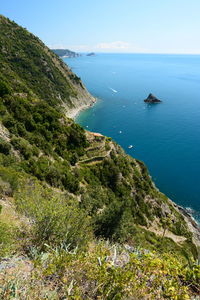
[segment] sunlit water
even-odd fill
[[[98,54],[94,56],[83,56],[76,58],[63,59],[82,80],[90,92],[99,99],[93,107],[83,112],[75,120],[85,128],[111,137],[121,145],[128,154],[145,162],[148,167],[152,177],[159,189],[175,202],[185,207],[189,207],[195,210],[194,214],[196,218],[200,220],[200,105],[200,56],[190,55],[163,55],[129,54]],[[143,100],[147,97],[151,92],[164,102],[160,104],[146,105]],[[129,148],[130,144],[134,146]]]

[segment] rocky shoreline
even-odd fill
[[[173,201],[169,199],[169,200],[177,211],[183,216],[185,221],[187,224],[190,231],[192,232],[193,236],[193,242],[197,247],[199,255],[199,260],[200,258],[200,227],[199,225],[190,213],[184,208],[178,205]],[[85,102],[82,106],[81,104],[80,106],[67,111],[66,114],[66,116],[75,120],[80,113],[84,110],[87,109],[92,106],[96,103],[97,99],[93,97],[93,101],[91,104],[91,102],[87,104]],[[91,101],[91,97],[90,95],[90,99]]]
[[[96,103],[97,99],[95,98],[93,98],[93,102],[92,103],[90,102],[89,104],[85,104],[84,102],[84,104],[66,111],[66,113],[65,113],[67,117],[75,120],[80,113],[85,110],[91,107]]]
[[[193,234],[193,242],[197,247],[199,255],[199,260],[200,258],[200,228],[199,224],[195,221],[191,214],[184,208],[178,205],[173,202],[174,205],[179,212],[180,213],[182,214],[187,224],[189,229]]]

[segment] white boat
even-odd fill
[[[129,149],[133,148],[133,145],[129,145],[128,147]]]

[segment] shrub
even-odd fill
[[[6,155],[8,155],[10,152],[11,147],[9,143],[0,138],[0,153],[2,153]]]
[[[1,195],[6,195],[10,196],[12,195],[12,191],[11,187],[9,183],[2,180],[2,178],[0,178],[0,195],[3,194]],[[0,211],[1,213],[1,208]]]
[[[5,95],[10,93],[10,89],[8,85],[3,81],[0,81],[0,97],[4,96]]]
[[[28,142],[25,139],[21,138],[17,138],[15,137],[11,139],[11,142],[15,149],[19,150],[21,154],[22,154],[25,159],[28,159],[33,155],[32,150],[32,146],[30,146]]]
[[[77,247],[81,248],[85,247],[91,235],[87,216],[85,215],[83,211],[78,208],[78,204],[74,201],[64,198],[63,196],[55,195],[51,192],[34,183],[29,183],[29,187],[20,189],[16,194],[16,202],[18,210],[31,219],[33,223],[32,230],[32,243],[37,246],[40,250],[44,249],[46,244],[50,246],[55,247],[62,245],[72,249]]]
[[[7,184],[7,185],[9,188],[9,195],[12,195],[15,190],[17,189],[19,180],[21,176],[20,175],[20,174],[11,168],[9,167],[4,167],[0,166],[0,177],[2,181],[2,183]]]
[[[45,282],[54,283],[57,293],[54,299],[129,299],[168,299],[181,300],[196,299],[197,294],[199,294],[199,288],[200,268],[195,263],[192,267],[184,266],[175,256],[168,254],[159,255],[155,253],[134,247],[130,247],[130,253],[123,247],[116,244],[112,245],[108,243],[100,242],[97,245],[95,242],[87,253],[72,253],[63,250],[59,251],[54,251],[50,250],[48,254],[37,257],[36,263],[42,274],[40,278]]]
[[[0,220],[0,257],[7,256],[5,255],[11,254],[11,253],[14,248],[14,232],[12,227],[4,223]]]

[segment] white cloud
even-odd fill
[[[66,49],[66,47],[62,44],[50,44],[47,46],[51,49]]]
[[[113,41],[115,42],[104,43],[100,43],[94,46],[94,48],[98,49],[109,50],[120,50],[129,49],[130,47],[130,43],[125,42],[121,41]]]
[[[92,47],[89,45],[71,45],[73,46],[69,46],[67,49],[73,50],[72,49],[75,51],[84,51],[82,52],[87,51],[91,51],[89,49]]]
[[[91,50],[91,51],[102,52],[111,52],[132,53],[143,53],[147,51],[146,49],[143,49],[140,47],[131,43],[124,41],[115,41],[111,42],[102,42],[95,45],[93,47]]]
[[[89,45],[76,45],[60,44],[52,44],[47,46],[51,49],[68,49],[72,51],[82,52],[86,52],[91,51],[92,48],[93,50],[93,46]]]
[[[159,47],[156,49],[140,47],[132,43],[130,43],[123,41],[114,41],[110,42],[99,42],[101,43],[91,45],[91,44],[72,45],[66,44],[52,44],[47,46],[52,49],[68,49],[72,51],[85,53],[90,52],[121,53],[162,53],[167,54],[165,53],[174,54],[174,53],[181,54],[199,54],[199,51],[195,51],[189,48],[189,47],[185,49],[183,48],[179,49],[173,48],[175,49],[166,49],[164,52],[163,49]]]

